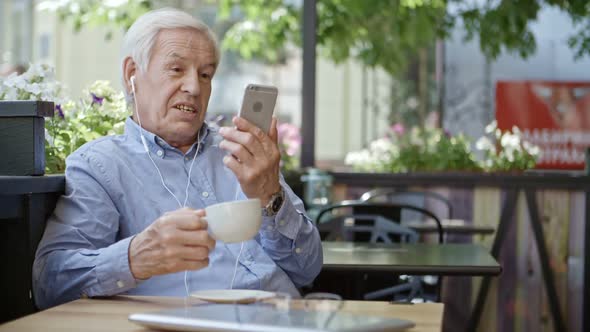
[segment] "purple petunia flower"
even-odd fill
[[[60,104],[56,104],[58,105],[55,105],[55,110],[56,110],[59,117],[63,119],[65,117],[63,111],[63,110]]]
[[[103,104],[104,98],[105,97],[100,97],[93,93],[91,93],[92,99],[92,105],[96,104],[101,105]]]

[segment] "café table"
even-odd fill
[[[322,241],[324,263],[321,271],[362,272],[385,272],[397,274],[420,275],[434,275],[495,276],[501,274],[501,267],[488,251],[478,244],[439,244],[427,243],[405,244],[375,244],[355,242],[332,242]]]
[[[116,297],[95,299],[81,299],[61,305],[0,325],[0,332],[39,331],[47,332],[58,331],[83,331],[87,332],[96,331],[152,331],[128,321],[128,316],[133,313],[153,311],[184,306],[187,299],[178,297],[117,296]],[[442,326],[443,304],[437,303],[427,303],[410,305],[392,304],[387,302],[367,301],[344,301],[341,311],[359,314],[372,315],[410,320],[417,325],[407,332],[430,332],[441,331]],[[190,305],[198,305],[204,303],[197,300],[191,300]],[[301,305],[301,300],[293,300],[294,306]]]

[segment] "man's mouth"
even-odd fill
[[[193,107],[189,105],[188,105],[180,104],[182,105],[177,105],[173,107],[175,108],[186,113],[196,113],[197,110]]]

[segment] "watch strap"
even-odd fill
[[[279,191],[271,196],[268,203],[267,204],[263,209],[263,214],[266,216],[272,216],[276,215],[282,206],[284,201],[284,190],[281,186]]]

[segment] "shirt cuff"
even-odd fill
[[[301,223],[309,219],[305,214],[294,207],[288,195],[286,195],[282,206],[275,216],[263,216],[263,219],[261,229],[262,235],[269,238],[273,238],[277,236],[277,232],[286,237],[292,240],[295,240],[301,227]]]
[[[137,286],[137,283],[130,270],[128,252],[130,243],[134,236],[131,236],[115,243],[108,247],[103,249],[99,256],[96,268],[98,280],[99,284],[103,291],[104,295],[112,295],[121,293]]]

